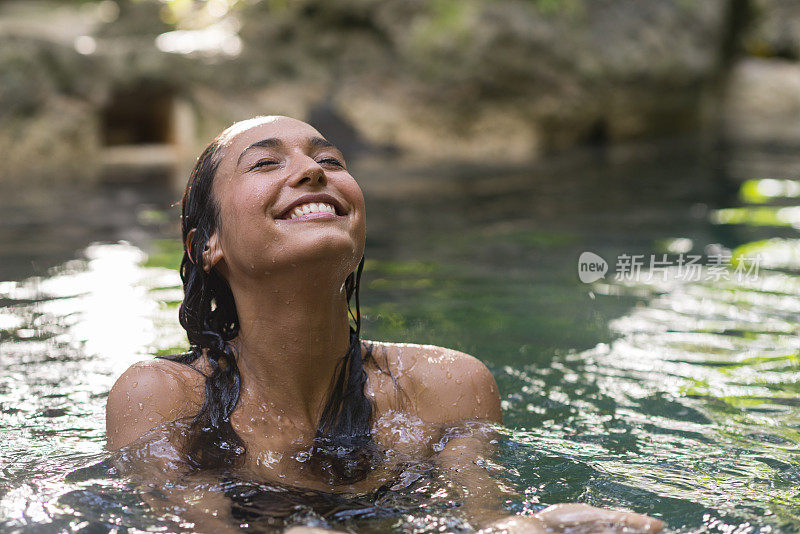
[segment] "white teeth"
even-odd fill
[[[289,219],[295,219],[305,214],[314,213],[327,212],[335,214],[335,209],[332,205],[325,203],[307,203],[296,207],[290,212]]]

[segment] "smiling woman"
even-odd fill
[[[340,152],[308,124],[286,117],[260,117],[232,125],[215,139],[198,158],[182,200],[183,257],[180,270],[185,294],[179,315],[191,347],[187,353],[136,363],[119,378],[109,394],[107,409],[107,448],[126,452],[141,480],[159,492],[146,494],[151,505],[176,512],[201,531],[235,530],[239,525],[229,496],[202,482],[232,476],[298,488],[341,494],[367,494],[392,485],[401,469],[413,459],[430,461],[440,472],[465,488],[462,511],[472,527],[519,532],[584,528],[631,532],[656,532],[661,522],[633,513],[605,511],[583,505],[555,505],[532,516],[504,516],[501,485],[491,478],[478,459],[491,454],[492,426],[501,423],[500,397],[492,375],[480,361],[464,353],[435,346],[361,341],[359,290],[366,234],[365,201]]]

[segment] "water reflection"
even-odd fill
[[[104,456],[105,430],[104,411],[105,397],[115,378],[130,364],[146,356],[162,342],[180,336],[172,314],[162,302],[172,297],[179,281],[176,271],[164,269],[142,269],[143,252],[129,243],[91,245],[84,251],[83,258],[65,263],[46,277],[35,277],[19,282],[0,283],[0,321],[4,326],[0,339],[0,361],[5,371],[0,379],[0,400],[3,441],[0,463],[3,467],[0,514],[8,523],[48,523],[63,513],[56,499],[65,489],[63,474]],[[106,484],[116,487],[120,482],[106,479]]]
[[[597,295],[630,295],[640,302],[629,313],[608,323],[617,338],[587,351],[571,353],[547,367],[504,368],[506,388],[520,391],[503,402],[512,424],[529,427],[527,438],[518,430],[509,437],[549,456],[563,456],[595,470],[553,490],[551,481],[527,489],[547,502],[566,496],[600,504],[638,506],[664,515],[672,528],[703,532],[796,531],[800,526],[798,500],[798,447],[800,443],[797,386],[800,375],[800,330],[795,319],[800,306],[796,254],[800,239],[771,239],[739,245],[734,255],[760,255],[763,261],[758,277],[686,281],[675,268],[662,277],[641,276],[638,281],[594,284]],[[540,462],[519,458],[532,472],[541,469]],[[721,221],[712,217],[712,222],[749,224],[751,219]],[[734,208],[748,214],[757,208]]]

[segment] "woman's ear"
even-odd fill
[[[209,238],[205,246],[202,254],[203,262],[203,268],[205,272],[209,272],[223,257],[223,253],[222,248],[219,242],[219,235],[216,230]],[[187,234],[187,241],[189,237]]]
[[[196,229],[192,228],[188,233],[184,244],[185,246],[185,251],[187,251],[187,255],[190,262],[194,263],[194,260],[191,254],[191,249]]]

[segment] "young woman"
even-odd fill
[[[393,480],[401,463],[427,457],[467,489],[463,508],[472,526],[526,533],[579,525],[623,531],[657,532],[661,522],[636,514],[600,510],[583,505],[555,505],[533,516],[502,517],[498,486],[474,460],[488,454],[490,425],[501,422],[500,397],[493,377],[482,363],[467,354],[435,346],[361,341],[358,290],[365,244],[365,204],[360,188],[348,171],[342,154],[310,125],[287,117],[259,117],[230,126],[205,149],[194,167],[182,201],[182,233],[185,250],[180,269],[185,295],[179,318],[189,337],[189,353],[137,363],[122,375],[111,390],[107,406],[107,447],[113,451],[127,446],[155,478],[174,472],[201,473],[237,472],[241,476],[316,490],[365,493]],[[201,529],[235,528],[226,496],[212,490],[192,494],[189,487],[162,483],[161,492]],[[472,422],[487,423],[452,435],[443,441],[443,430]]]

